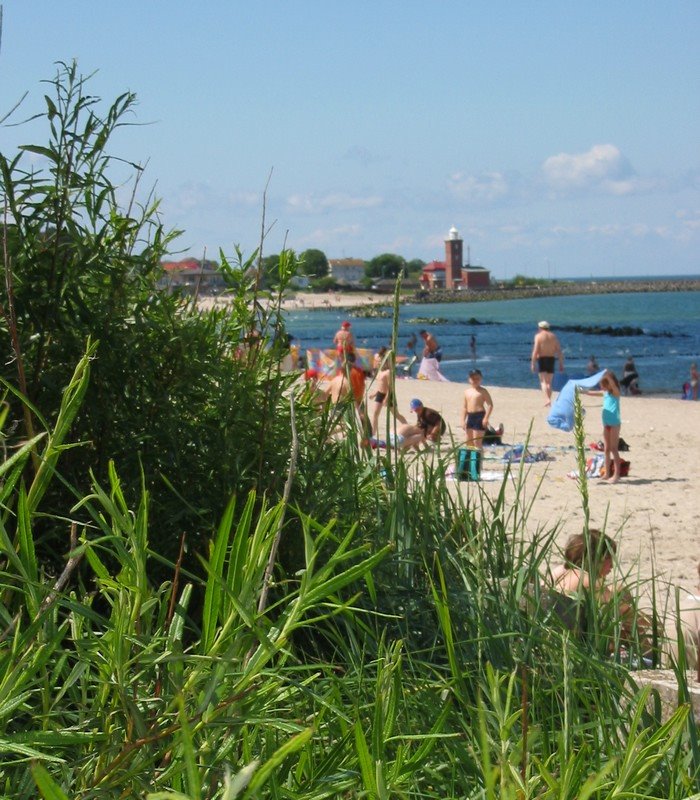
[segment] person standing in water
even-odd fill
[[[349,353],[354,353],[355,347],[354,337],[351,331],[351,323],[348,321],[344,321],[339,329],[334,336],[333,342],[337,352],[341,357],[346,355]]]
[[[538,331],[534,338],[533,348],[531,358],[531,368],[532,372],[538,371],[541,389],[545,399],[545,406],[551,406],[552,386],[556,360],[558,359],[560,373],[564,371],[564,358],[560,343],[555,334],[551,332],[549,323],[543,320],[538,323]]]
[[[423,358],[435,358],[439,363],[442,359],[442,350],[436,338],[429,332],[425,330],[421,330],[419,334],[424,341]]]

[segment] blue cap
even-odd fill
[[[410,407],[411,411],[415,411],[422,407],[424,405],[423,404],[420,399],[415,399],[415,398],[410,401]]]

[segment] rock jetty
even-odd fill
[[[512,287],[506,286],[481,290],[456,291],[452,290],[420,290],[405,297],[405,302],[417,303],[481,302],[486,301],[594,294],[676,292],[700,291],[700,279],[690,279],[624,281],[556,282],[524,287]]]

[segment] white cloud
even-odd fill
[[[680,210],[676,212],[676,217],[680,222],[682,229],[688,232],[700,231],[700,210]]]
[[[586,152],[574,154],[561,153],[547,158],[542,165],[542,172],[545,183],[557,192],[565,192],[597,189],[612,194],[622,195],[638,191],[642,188],[629,162],[614,144],[597,144]]]
[[[472,203],[491,203],[499,200],[507,196],[510,190],[509,182],[504,174],[499,172],[488,172],[477,175],[473,175],[456,172],[451,175],[448,180],[448,190],[457,198]]]
[[[305,194],[294,194],[289,196],[286,201],[287,208],[291,212],[307,214],[374,208],[383,205],[383,199],[378,196],[352,196],[345,193],[331,193],[321,197]]]
[[[258,192],[227,192],[206,183],[190,182],[177,187],[174,192],[168,194],[164,201],[168,205],[168,210],[177,213],[182,213],[196,211],[203,211],[208,213],[213,210],[262,207],[262,195]]]
[[[377,155],[364,146],[354,145],[347,149],[343,156],[345,160],[355,161],[365,166],[375,163],[383,162],[387,160],[385,157]]]
[[[362,231],[361,226],[354,224],[326,228],[318,228],[305,234],[295,238],[294,245],[296,249],[301,250],[307,247],[315,247],[322,248],[329,245],[338,246],[346,243],[349,238],[358,238]]]

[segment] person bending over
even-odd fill
[[[441,435],[446,431],[446,423],[440,414],[435,410],[424,406],[421,400],[415,398],[410,401],[410,409],[417,414],[417,425],[423,431],[423,435],[426,440],[435,443],[439,443]]]

